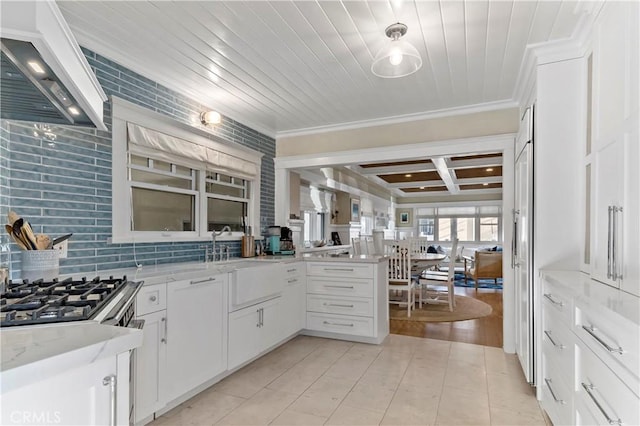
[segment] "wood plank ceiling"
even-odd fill
[[[527,45],[570,37],[578,24],[581,15],[574,13],[577,2],[510,0],[493,1],[457,0],[425,1],[396,0],[384,1],[58,1],[61,10],[80,44],[155,81],[191,97],[250,127],[273,136],[290,132],[392,117],[411,116],[474,105],[499,105],[512,102],[518,75]],[[387,39],[383,29],[397,21],[409,25],[406,39],[417,48],[423,60],[423,67],[413,75],[397,79],[384,79],[374,76],[370,70],[372,59]]]

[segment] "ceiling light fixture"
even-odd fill
[[[397,78],[409,75],[419,70],[422,65],[422,60],[416,48],[408,42],[400,38],[406,34],[408,28],[405,24],[399,23],[395,23],[386,28],[385,33],[391,40],[381,49],[375,57],[371,67],[371,70],[374,75],[384,78]]]
[[[200,115],[200,120],[203,125],[212,125],[219,124],[221,121],[221,114],[215,111],[205,111],[207,112],[202,112]]]
[[[41,66],[39,62],[35,61],[28,61],[27,63],[35,73],[40,74],[44,74],[45,72],[44,68]]]
[[[488,172],[492,172],[493,170],[493,168],[486,168],[487,173]]]
[[[405,177],[409,178],[413,176],[410,174],[405,174]]]

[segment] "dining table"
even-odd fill
[[[438,253],[411,253],[412,271],[421,271],[431,269],[441,263],[446,259],[446,255]]]

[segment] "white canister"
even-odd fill
[[[58,250],[27,250],[22,252],[22,279],[26,279],[32,281],[39,279],[49,281],[59,276],[59,254]]]

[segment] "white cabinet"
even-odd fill
[[[640,100],[638,83],[640,50],[638,32],[640,24],[640,5],[636,2],[606,2],[596,23],[593,36],[593,119],[593,138],[594,154],[593,199],[591,243],[593,258],[591,269],[593,278],[633,294],[640,295],[640,174],[638,168],[640,161],[639,133],[640,121]]]
[[[600,425],[605,424],[640,424],[640,327],[637,316],[640,309],[640,299],[591,279],[585,274],[568,271],[544,271],[543,276],[542,376],[541,385],[542,405],[554,424]]]
[[[136,298],[137,318],[145,320],[143,345],[137,349],[135,357],[135,423],[149,420],[154,413],[164,408],[167,404],[189,392],[226,370],[227,310],[227,274],[204,278],[174,282],[143,287]]]
[[[179,397],[211,379],[226,370],[226,362],[227,350],[226,346],[227,296],[227,274],[169,283],[167,287],[167,332],[166,336],[167,352],[167,381],[171,385],[166,387],[168,402]]]
[[[166,379],[166,355],[167,351],[166,338],[167,331],[166,290],[166,284],[155,285],[142,287],[136,298],[136,317],[145,321],[143,330],[144,336],[142,346],[136,349],[135,355],[134,416],[134,423],[138,423],[150,417],[155,412],[164,407],[167,401],[166,396],[166,389],[169,385]]]
[[[388,334],[388,308],[386,288],[386,262],[372,263],[348,263],[336,261],[337,262],[307,262],[307,300],[306,334],[372,343],[380,343]]]
[[[282,264],[282,275],[284,282],[284,289],[282,295],[282,321],[281,334],[283,338],[287,338],[305,328],[306,318],[306,273],[304,261],[296,263]]]
[[[112,398],[116,398],[116,392],[111,387],[110,378],[118,378],[116,357],[108,357],[94,362],[88,365],[72,369],[44,380],[2,394],[2,414],[1,421],[2,425],[15,424],[53,424],[76,425],[110,425],[113,414],[111,408]],[[118,412],[116,424],[128,424],[128,403],[125,407],[115,406]]]
[[[281,332],[282,318],[279,314],[281,303],[281,296],[236,311],[229,314],[228,353],[228,370],[234,369],[252,359],[281,340]]]

